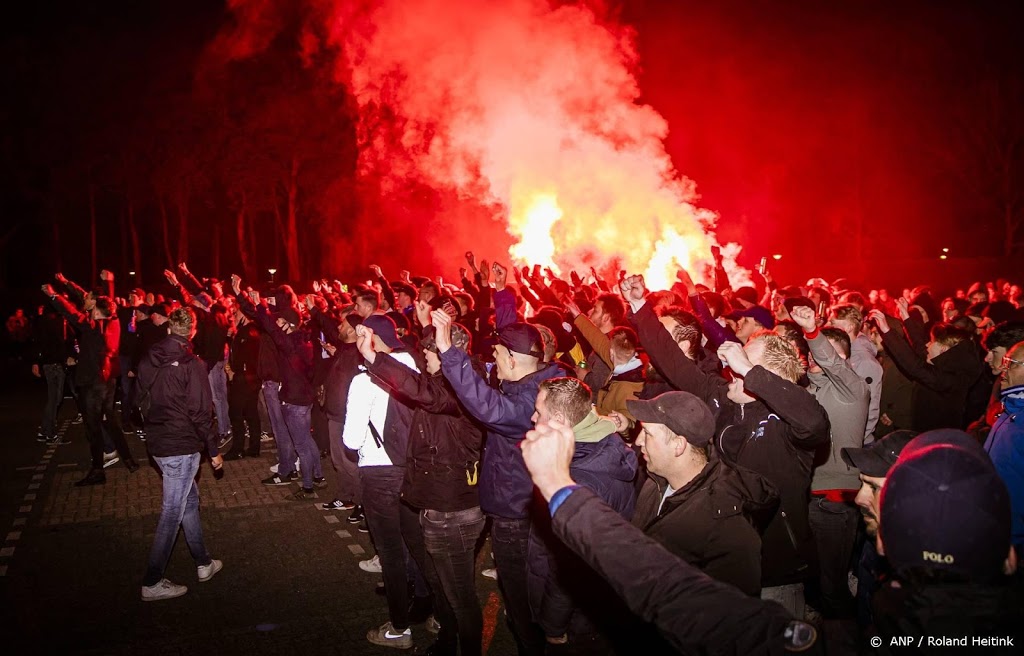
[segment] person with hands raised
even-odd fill
[[[576,445],[572,428],[558,421],[552,421],[530,430],[521,444],[522,457],[536,488],[547,502],[554,534],[609,583],[634,614],[655,626],[674,648],[683,653],[714,651],[733,653],[768,653],[788,651],[823,654],[816,630],[776,605],[749,597],[733,586],[716,581],[673,554],[622,517],[591,490],[577,484],[569,473]]]
[[[831,430],[831,448],[825,452],[815,468],[811,484],[812,497],[809,507],[809,519],[817,547],[819,567],[816,607],[828,617],[834,617],[852,608],[853,598],[849,593],[846,575],[861,515],[854,502],[860,486],[858,476],[841,458],[841,449],[859,449],[863,447],[870,401],[870,390],[867,382],[855,372],[849,362],[851,342],[847,333],[836,327],[819,328],[818,318],[812,308],[800,304],[790,311],[792,319],[802,329],[810,351],[808,359],[808,389],[828,414]]]

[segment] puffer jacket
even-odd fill
[[[816,558],[808,518],[809,490],[815,450],[829,441],[830,423],[825,410],[806,390],[775,375],[760,366],[755,366],[744,378],[744,389],[758,400],[741,405],[728,399],[728,383],[720,376],[707,374],[683,355],[649,306],[645,305],[631,317],[639,336],[653,363],[675,389],[692,393],[705,402],[716,416],[715,448],[727,465],[744,467],[762,475],[778,490],[781,501],[779,511],[764,532],[762,554],[762,587],[802,582],[813,574]]]
[[[778,491],[761,475],[740,467],[730,467],[714,457],[694,479],[662,501],[668,485],[665,479],[650,473],[638,500],[632,523],[663,545],[669,551],[717,580],[734,585],[748,595],[758,596],[761,588],[761,553],[762,543],[760,533],[775,514],[779,503]]]

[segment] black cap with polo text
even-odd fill
[[[685,438],[690,444],[700,447],[706,446],[714,436],[715,428],[715,420],[708,406],[693,394],[679,390],[662,394],[650,400],[630,400],[626,402],[627,408],[634,418],[642,422],[664,424],[674,433]]]

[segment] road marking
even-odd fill
[[[36,500],[37,495],[33,493],[30,493],[25,495],[23,500],[26,501],[32,501]]]
[[[9,557],[13,556],[15,551],[15,547],[5,547],[0,549],[0,557]]]
[[[365,555],[365,550],[360,545],[356,544],[348,545],[349,550],[355,555]]]
[[[324,516],[325,520],[328,524],[335,524],[339,523],[339,518],[333,515],[326,515],[325,518]]]
[[[19,511],[17,512],[23,513],[27,513],[31,512],[33,506],[29,505],[19,506]]]
[[[7,541],[16,541],[20,539],[21,535],[21,531],[13,531],[9,532],[6,538]]]
[[[337,530],[335,532],[338,537],[345,539],[349,539],[352,537],[350,532],[346,530]]]

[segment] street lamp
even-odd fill
[[[270,283],[273,284],[274,282],[274,275],[276,274],[277,270],[276,268],[268,268],[268,272],[270,275]]]

